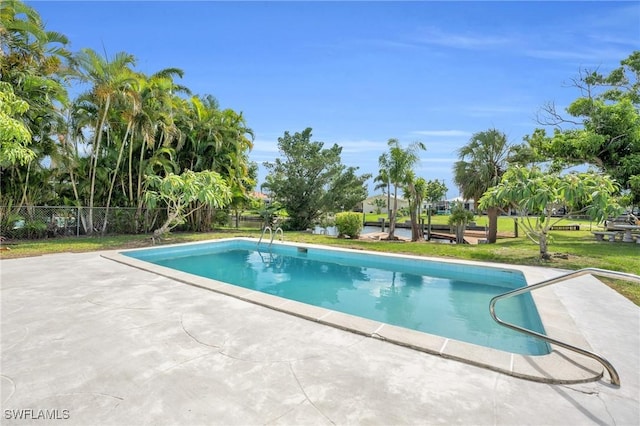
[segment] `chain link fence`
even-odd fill
[[[91,209],[87,207],[22,206],[18,208],[4,206],[0,206],[0,236],[11,239],[34,239],[67,236],[118,234],[132,234],[149,232],[163,220],[166,215],[165,209],[144,209],[113,207],[108,209],[103,207],[95,207]]]
[[[122,207],[94,207],[46,206],[0,206],[0,236],[7,239],[34,239],[88,235],[140,234],[152,232],[166,220],[167,214],[166,209],[142,209]],[[254,215],[248,216],[226,210],[201,210],[188,218],[186,223],[175,229],[177,231],[211,231],[214,227],[233,228],[250,228],[261,229],[264,222],[260,216]]]

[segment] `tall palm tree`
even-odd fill
[[[474,199],[474,205],[478,207],[478,202],[482,195],[490,188],[498,184],[507,167],[507,159],[511,149],[508,144],[506,135],[495,129],[474,133],[468,143],[458,150],[459,161],[454,164],[454,182],[459,188],[463,199]],[[497,225],[499,206],[489,207],[487,211],[489,219],[489,228],[488,243],[495,243],[497,238]]]
[[[22,164],[14,164],[1,170],[0,193],[8,197],[14,202],[21,200],[19,204],[42,204],[54,201],[49,194],[53,192],[50,183],[57,172],[54,162],[59,157],[57,141],[50,136],[57,134],[63,126],[63,119],[59,108],[67,103],[67,92],[61,81],[66,71],[63,62],[70,57],[65,47],[69,40],[61,34],[47,30],[36,10],[18,0],[3,0],[0,9],[0,80],[10,84],[12,91],[19,100],[27,103],[29,109],[21,115],[20,120],[29,131],[31,137],[29,148],[35,156],[30,162]],[[46,157],[51,158],[51,168],[41,161]]]
[[[130,67],[136,63],[133,56],[124,52],[117,53],[112,60],[101,56],[91,49],[85,48],[78,53],[75,59],[78,65],[79,76],[81,80],[85,81],[92,85],[90,92],[82,96],[95,104],[98,112],[94,118],[92,148],[92,161],[90,175],[89,211],[87,221],[87,233],[92,234],[94,229],[93,218],[93,210],[95,199],[95,189],[97,170],[102,153],[102,139],[108,124],[107,120],[112,104],[118,96],[126,95],[131,92],[131,86],[136,82],[136,76]]]
[[[187,104],[187,114],[181,115],[178,125],[183,130],[184,136],[183,142],[177,149],[177,160],[182,170],[202,171],[209,170],[218,172],[227,182],[231,188],[234,195],[233,200],[236,206],[248,199],[248,193],[255,184],[249,173],[250,165],[248,154],[253,145],[253,131],[247,127],[246,122],[242,114],[229,109],[220,110],[217,101],[211,96],[198,97],[194,95]],[[206,224],[202,219],[198,225],[198,218],[190,218],[192,226],[197,229]],[[199,210],[198,215],[212,217],[212,212],[210,208]]]
[[[419,152],[427,149],[422,142],[415,142],[411,144],[406,148],[402,147],[397,139],[392,138],[388,140],[389,151],[383,154],[379,158],[379,168],[386,169],[390,182],[393,186],[394,207],[391,213],[388,239],[395,239],[395,227],[397,215],[398,201],[397,202],[398,192],[398,188],[406,184],[411,177],[414,166],[419,162]]]
[[[3,0],[0,10],[0,21],[2,25],[0,29],[0,56],[8,60],[2,62],[2,74],[9,70],[9,66],[13,67],[18,64],[50,68],[58,66],[61,58],[68,58],[72,55],[65,47],[68,43],[68,38],[60,33],[46,30],[39,13],[33,8],[18,0]]]
[[[175,68],[166,68],[155,73],[147,78],[142,78],[139,90],[140,107],[132,118],[132,135],[136,135],[135,145],[133,137],[129,145],[128,160],[128,201],[130,205],[137,203],[136,221],[140,217],[144,204],[143,193],[145,189],[145,176],[159,164],[163,164],[160,169],[167,169],[166,158],[173,160],[175,150],[174,145],[180,145],[174,141],[181,139],[181,133],[176,124],[175,116],[180,114],[180,110],[183,100],[176,95],[180,93],[190,93],[188,89],[174,82],[174,78],[184,76],[183,70]],[[133,154],[135,149],[139,150],[138,159],[134,163]],[[174,172],[178,172],[177,163],[168,168]]]
[[[382,164],[386,162],[386,158],[383,153],[379,158],[379,162],[380,168],[379,173],[374,179],[374,183],[377,183],[373,190],[382,190],[383,194],[387,194],[387,200],[386,204],[387,208],[387,218],[390,222],[391,212],[391,199],[390,201],[391,193],[391,184],[388,172],[388,164]]]
[[[118,151],[115,165],[111,171],[112,175],[105,206],[105,219],[103,223],[101,234],[104,236],[106,231],[113,192],[117,177],[122,175],[120,168],[123,159],[123,155],[126,147],[133,145],[134,125],[135,118],[140,108],[139,89],[140,83],[144,77],[139,75],[135,84],[133,84],[128,96],[122,96],[117,98],[122,102],[117,107],[117,116],[113,118],[114,126],[114,146]],[[126,128],[122,135],[122,127]]]
[[[427,190],[427,183],[425,179],[421,177],[416,177],[414,172],[410,171],[407,175],[404,190],[405,196],[409,202],[409,206],[412,232],[412,241],[417,241],[423,239],[423,229],[420,225],[420,209]]]

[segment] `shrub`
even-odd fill
[[[337,213],[335,220],[338,231],[339,236],[347,236],[353,239],[358,237],[362,229],[363,225],[362,213],[348,212]]]
[[[473,212],[466,210],[463,206],[461,202],[456,202],[451,209],[451,214],[448,220],[449,225],[455,226],[456,240],[457,243],[462,244],[464,239],[464,233],[467,225],[474,217]]]
[[[47,235],[47,231],[48,227],[46,223],[41,220],[27,220],[22,227],[17,230],[17,237],[25,239],[36,239],[43,238]]]

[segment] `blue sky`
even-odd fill
[[[634,50],[640,49],[640,2],[595,1],[591,2],[519,1],[484,2],[176,2],[86,2],[30,1],[49,29],[69,36],[72,51],[87,47],[112,55],[123,50],[137,57],[137,69],[148,74],[170,66],[186,71],[182,83],[198,94],[212,94],[219,100],[221,107],[241,111],[256,135],[251,159],[260,164],[260,183],[264,182],[264,163],[277,157],[277,138],[287,131],[292,133],[312,126],[314,140],[343,146],[342,163],[360,168],[360,172],[377,174],[379,155],[385,151],[388,138],[398,138],[403,145],[419,140],[427,146],[416,173],[426,179],[444,180],[451,197],[459,195],[452,181],[452,165],[457,159],[457,149],[466,143],[473,133],[494,127],[506,133],[511,143],[516,144],[536,128],[535,115],[546,102],[553,101],[561,110],[580,94],[568,85],[581,69],[597,69],[604,73],[615,67]]]

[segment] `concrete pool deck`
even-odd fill
[[[640,309],[589,275],[541,290],[562,305],[591,348],[612,362],[620,374],[622,386],[611,387],[608,376],[593,382],[568,385],[538,383],[334,328],[118,263],[102,257],[103,253],[53,255],[1,261],[1,357],[0,376],[3,424],[36,424],[59,423],[63,420],[42,421],[38,416],[68,417],[63,424],[414,424],[640,424]],[[554,276],[560,272],[542,268],[529,268],[528,278]]]

